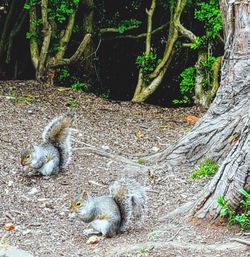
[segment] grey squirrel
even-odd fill
[[[37,174],[41,174],[47,176],[58,173],[60,169],[66,168],[70,160],[71,154],[71,128],[73,121],[73,116],[71,113],[67,113],[60,116],[54,118],[45,128],[42,135],[43,142],[30,148],[22,150],[21,153],[21,164],[23,167],[24,174],[30,176]]]
[[[132,179],[122,179],[114,182],[109,188],[109,195],[106,196],[94,197],[88,194],[84,193],[84,196],[72,201],[69,210],[86,223],[89,223],[92,228],[84,230],[84,234],[87,236],[98,234],[108,237],[111,237],[119,233],[125,232],[128,228],[131,221],[143,221],[147,208],[147,199],[146,188],[136,181]]]

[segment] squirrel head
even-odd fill
[[[26,166],[30,164],[32,159],[32,152],[31,148],[28,148],[21,151],[21,164],[22,166]]]
[[[95,202],[93,197],[85,192],[84,192],[82,196],[77,198],[72,201],[70,206],[69,209],[70,212],[76,213],[77,216],[82,220],[87,223],[88,223],[94,220],[96,213],[96,207]]]

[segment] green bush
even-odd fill
[[[193,180],[198,179],[205,177],[212,176],[214,175],[218,168],[218,164],[213,161],[209,159],[205,159],[199,166],[199,167],[192,171],[191,177]]]
[[[250,230],[250,194],[246,191],[243,189],[241,189],[240,192],[243,196],[243,200],[240,203],[239,211],[238,213],[230,208],[228,204],[226,202],[223,196],[218,197],[217,202],[222,208],[220,212],[220,216],[223,217],[227,218],[227,222],[229,225],[238,224],[239,224],[242,229],[245,230]]]
[[[196,68],[192,66],[185,69],[180,75],[181,79],[180,86],[180,91],[183,96],[182,99],[175,99],[172,101],[174,105],[175,104],[188,104],[190,103],[190,99],[193,94],[195,85],[196,69]]]
[[[139,55],[136,60],[137,67],[142,70],[143,77],[143,81],[144,81],[146,85],[150,84],[151,78],[150,80],[149,75],[153,72],[156,67],[161,61],[162,60],[158,58],[156,53],[152,52],[150,52],[150,53],[146,55],[144,52],[143,55]]]

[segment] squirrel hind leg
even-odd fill
[[[90,228],[89,229],[85,229],[83,232],[84,235],[88,237],[95,235],[101,235],[101,232],[94,230],[96,229]]]
[[[91,226],[92,226],[94,230],[100,233],[104,236],[107,237],[111,237],[115,235],[116,235],[116,226],[109,221],[107,220],[95,220],[91,222]]]

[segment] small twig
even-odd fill
[[[138,164],[134,161],[118,155],[106,152],[105,150],[99,149],[93,146],[89,145],[85,143],[81,143],[83,144],[87,146],[88,147],[81,147],[73,148],[73,151],[84,150],[88,151],[101,156],[108,158],[128,164],[138,167],[144,167],[144,165]]]
[[[179,233],[182,229],[181,227],[170,239],[166,240],[166,242],[172,241]]]
[[[146,189],[147,192],[159,194],[159,191],[150,189]]]
[[[10,212],[13,212],[20,215],[27,215],[27,213],[16,210],[10,210]]]
[[[7,213],[4,215],[12,221],[15,219],[12,217],[10,213]]]
[[[82,141],[77,141],[79,140],[72,139],[73,142],[77,143],[82,144],[89,147],[94,147],[94,146],[89,144]],[[78,130],[78,132],[79,132],[79,131]]]
[[[235,241],[242,244],[249,246],[250,246],[250,240],[246,240],[238,238],[231,238],[230,241]]]
[[[0,176],[0,181],[6,184],[8,184],[1,175]]]
[[[102,184],[95,181],[89,180],[88,182],[91,184],[96,185],[102,187],[104,187],[105,189],[106,186]]]
[[[31,223],[33,224],[28,224],[28,226],[37,226],[35,227],[40,226],[43,224],[39,223]]]
[[[89,55],[85,57],[82,61],[86,61],[85,60],[93,55],[97,55],[96,54],[101,44],[101,39],[100,39],[97,46],[96,50]]]

